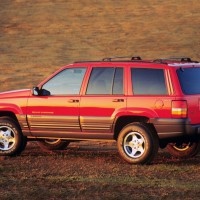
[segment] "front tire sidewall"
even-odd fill
[[[7,150],[0,150],[0,156],[12,156],[17,154],[20,153],[20,149],[22,144],[22,135],[20,130],[16,123],[15,124],[14,120],[5,118],[0,118],[0,127],[4,126],[12,129],[15,134],[14,136],[15,140],[15,144],[14,145],[11,149]]]
[[[140,124],[134,125],[136,124],[132,124],[125,127],[120,133],[118,139],[118,150],[120,155],[123,159],[129,163],[134,164],[146,164],[150,163],[155,155],[152,155],[157,152],[153,150],[154,146],[153,138],[150,131],[144,126]],[[141,156],[137,158],[133,158],[131,157],[126,153],[123,145],[125,137],[131,132],[136,132],[140,134],[143,137],[145,141],[144,150],[145,150]],[[156,146],[155,147],[156,149]]]

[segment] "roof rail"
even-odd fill
[[[192,59],[189,57],[171,57],[167,58],[164,59],[168,60],[175,60],[183,62],[192,62]]]
[[[142,59],[140,56],[117,56],[113,57],[103,58],[102,61],[112,61],[114,59],[118,59],[131,58],[130,60],[133,61],[143,60]]]
[[[79,60],[81,61],[76,61],[73,63],[86,63],[89,62],[87,63],[92,62],[90,63],[95,62],[101,62],[98,60]]]
[[[153,62],[162,63],[166,63],[167,65],[167,61],[172,61],[185,62],[189,62],[198,63],[198,61],[194,61],[189,57],[170,57],[168,58],[164,58],[153,60]]]

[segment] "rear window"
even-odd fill
[[[200,94],[200,68],[181,68],[177,70],[178,77],[180,82],[183,93],[187,95],[198,94]]]

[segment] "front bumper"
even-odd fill
[[[150,124],[151,122],[154,126],[160,139],[172,138],[177,137],[191,135],[200,134],[200,124],[196,125],[191,125],[191,124],[189,119],[176,119],[170,118],[172,119],[158,118],[152,118],[154,119],[150,119]]]

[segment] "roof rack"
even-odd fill
[[[143,59],[139,56],[119,56],[121,57],[116,56],[114,57],[103,58],[102,61],[112,61],[114,59],[118,59],[131,58],[130,61],[138,61]]]
[[[141,60],[143,59],[139,56],[117,56],[113,57],[110,57],[104,58],[101,60],[93,60],[86,61],[88,60],[82,61],[77,61],[73,63],[77,63],[94,62],[112,62],[110,61],[117,62],[138,62],[149,63],[166,64],[164,65],[175,63],[199,63],[198,61],[194,61],[189,57],[174,57],[164,58],[152,60]],[[130,59],[125,59],[128,58]]]
[[[153,62],[167,64],[168,62],[166,61],[172,61],[185,62],[200,63],[198,61],[194,61],[189,57],[170,57],[168,58],[164,58],[153,60]]]

